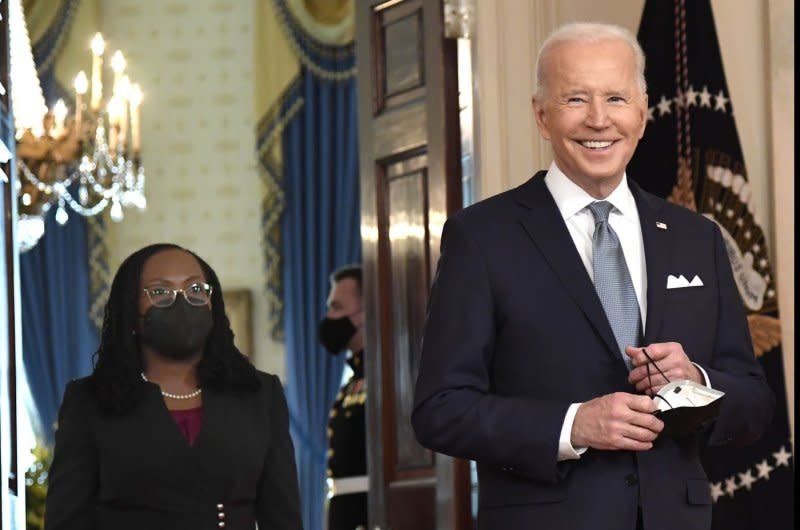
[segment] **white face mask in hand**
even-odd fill
[[[676,408],[685,407],[703,407],[724,396],[723,392],[700,385],[690,380],[680,380],[670,382],[659,390],[654,398],[661,398],[657,403],[659,411],[665,411]]]
[[[707,387],[686,379],[670,381],[650,357],[646,350],[642,350],[648,360],[648,380],[650,376],[649,366],[651,363],[667,382],[652,398],[657,401],[658,410],[656,413],[665,425],[662,435],[671,436],[685,436],[698,430],[702,424],[714,418],[718,414],[724,392]]]

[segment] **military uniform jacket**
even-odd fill
[[[130,413],[123,416],[100,415],[89,378],[73,381],[67,386],[60,411],[54,457],[50,471],[45,520],[45,530],[143,530],[216,529],[253,530],[257,520],[260,530],[302,529],[294,452],[288,431],[288,414],[283,390],[277,377],[259,372],[261,386],[257,391],[238,394],[204,390],[202,426],[194,445],[190,446],[166,407],[157,385],[148,382],[143,401]]]
[[[365,405],[366,389],[364,375],[363,352],[357,352],[347,361],[354,373],[342,387],[331,409],[328,432],[329,441],[328,464],[327,476],[335,479],[367,475],[366,452]],[[366,492],[335,495],[329,502],[327,526],[327,530],[349,530],[366,528],[368,516],[368,501]]]
[[[328,458],[328,477],[338,478],[362,475],[367,474],[366,455],[365,404],[366,390],[364,375],[363,352],[357,352],[347,361],[354,373],[341,388],[331,409],[328,430],[329,445]]]

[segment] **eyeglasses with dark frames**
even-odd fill
[[[174,304],[178,293],[181,293],[189,304],[195,306],[200,306],[207,305],[210,301],[213,290],[212,286],[204,282],[196,282],[181,289],[174,289],[164,286],[156,286],[145,288],[143,290],[154,307],[168,307]]]

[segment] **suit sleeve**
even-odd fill
[[[775,396],[767,384],[763,371],[753,352],[752,343],[746,316],[733,276],[730,263],[719,228],[715,227],[715,251],[717,275],[719,286],[719,312],[714,351],[710,366],[706,367],[712,387],[726,392],[718,417],[708,439],[711,445],[722,445],[726,444],[741,445],[751,443],[759,438],[771,421],[774,410]]]
[[[92,402],[85,388],[80,388],[77,382],[70,382],[66,388],[58,417],[58,425],[55,435],[54,457],[49,470],[48,487],[45,506],[45,530],[90,530],[96,528],[94,511],[98,482],[97,451],[92,439],[88,418]]]
[[[270,376],[268,393],[270,402],[269,411],[270,443],[258,487],[256,502],[256,513],[259,528],[274,530],[302,530],[302,521],[300,511],[300,499],[293,445],[289,433],[288,409],[280,380],[275,376]]]
[[[416,383],[412,423],[419,442],[430,449],[452,456],[469,459],[542,482],[558,482],[573,463],[557,461],[559,435],[569,403],[502,395],[502,389],[493,388],[491,377],[495,340],[500,324],[495,310],[487,258],[458,216],[446,221],[442,236],[442,251],[430,297],[423,338],[419,375]],[[548,352],[530,352],[535,355]]]

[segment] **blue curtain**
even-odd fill
[[[273,0],[279,23],[301,65],[299,74],[259,123],[257,146],[267,193],[262,205],[263,244],[268,267],[266,289],[271,308],[268,320],[272,337],[284,339],[286,350],[286,392],[290,415],[290,430],[295,445],[304,524],[306,530],[320,530],[322,523],[327,446],[326,430],[330,407],[340,386],[345,358],[330,356],[318,343],[317,326],[324,313],[329,287],[328,274],[341,265],[360,262],[361,255],[355,48],[353,42],[338,46],[323,44],[307,34],[290,13],[286,0]],[[278,139],[282,143],[280,161],[273,152]]]
[[[296,448],[305,529],[313,530],[321,528],[327,448],[326,429],[330,407],[340,385],[344,361],[343,356],[330,356],[317,342],[317,326],[325,311],[325,304],[329,290],[329,273],[339,266],[360,261],[361,253],[357,137],[357,109],[355,79],[340,82],[320,79],[303,67],[300,80],[283,103],[289,107],[301,97],[305,103],[287,125],[282,135],[284,211],[282,230],[285,346],[287,358],[287,397],[291,418],[291,431]]]
[[[87,261],[87,237],[85,220],[74,213],[63,227],[54,220],[55,208],[51,208],[45,219],[45,233],[35,247],[20,256],[20,270],[23,360],[30,389],[40,417],[40,436],[48,443],[52,443],[57,413],[66,383],[75,378],[88,375],[91,370],[91,356],[99,344],[89,318],[89,285]]]

